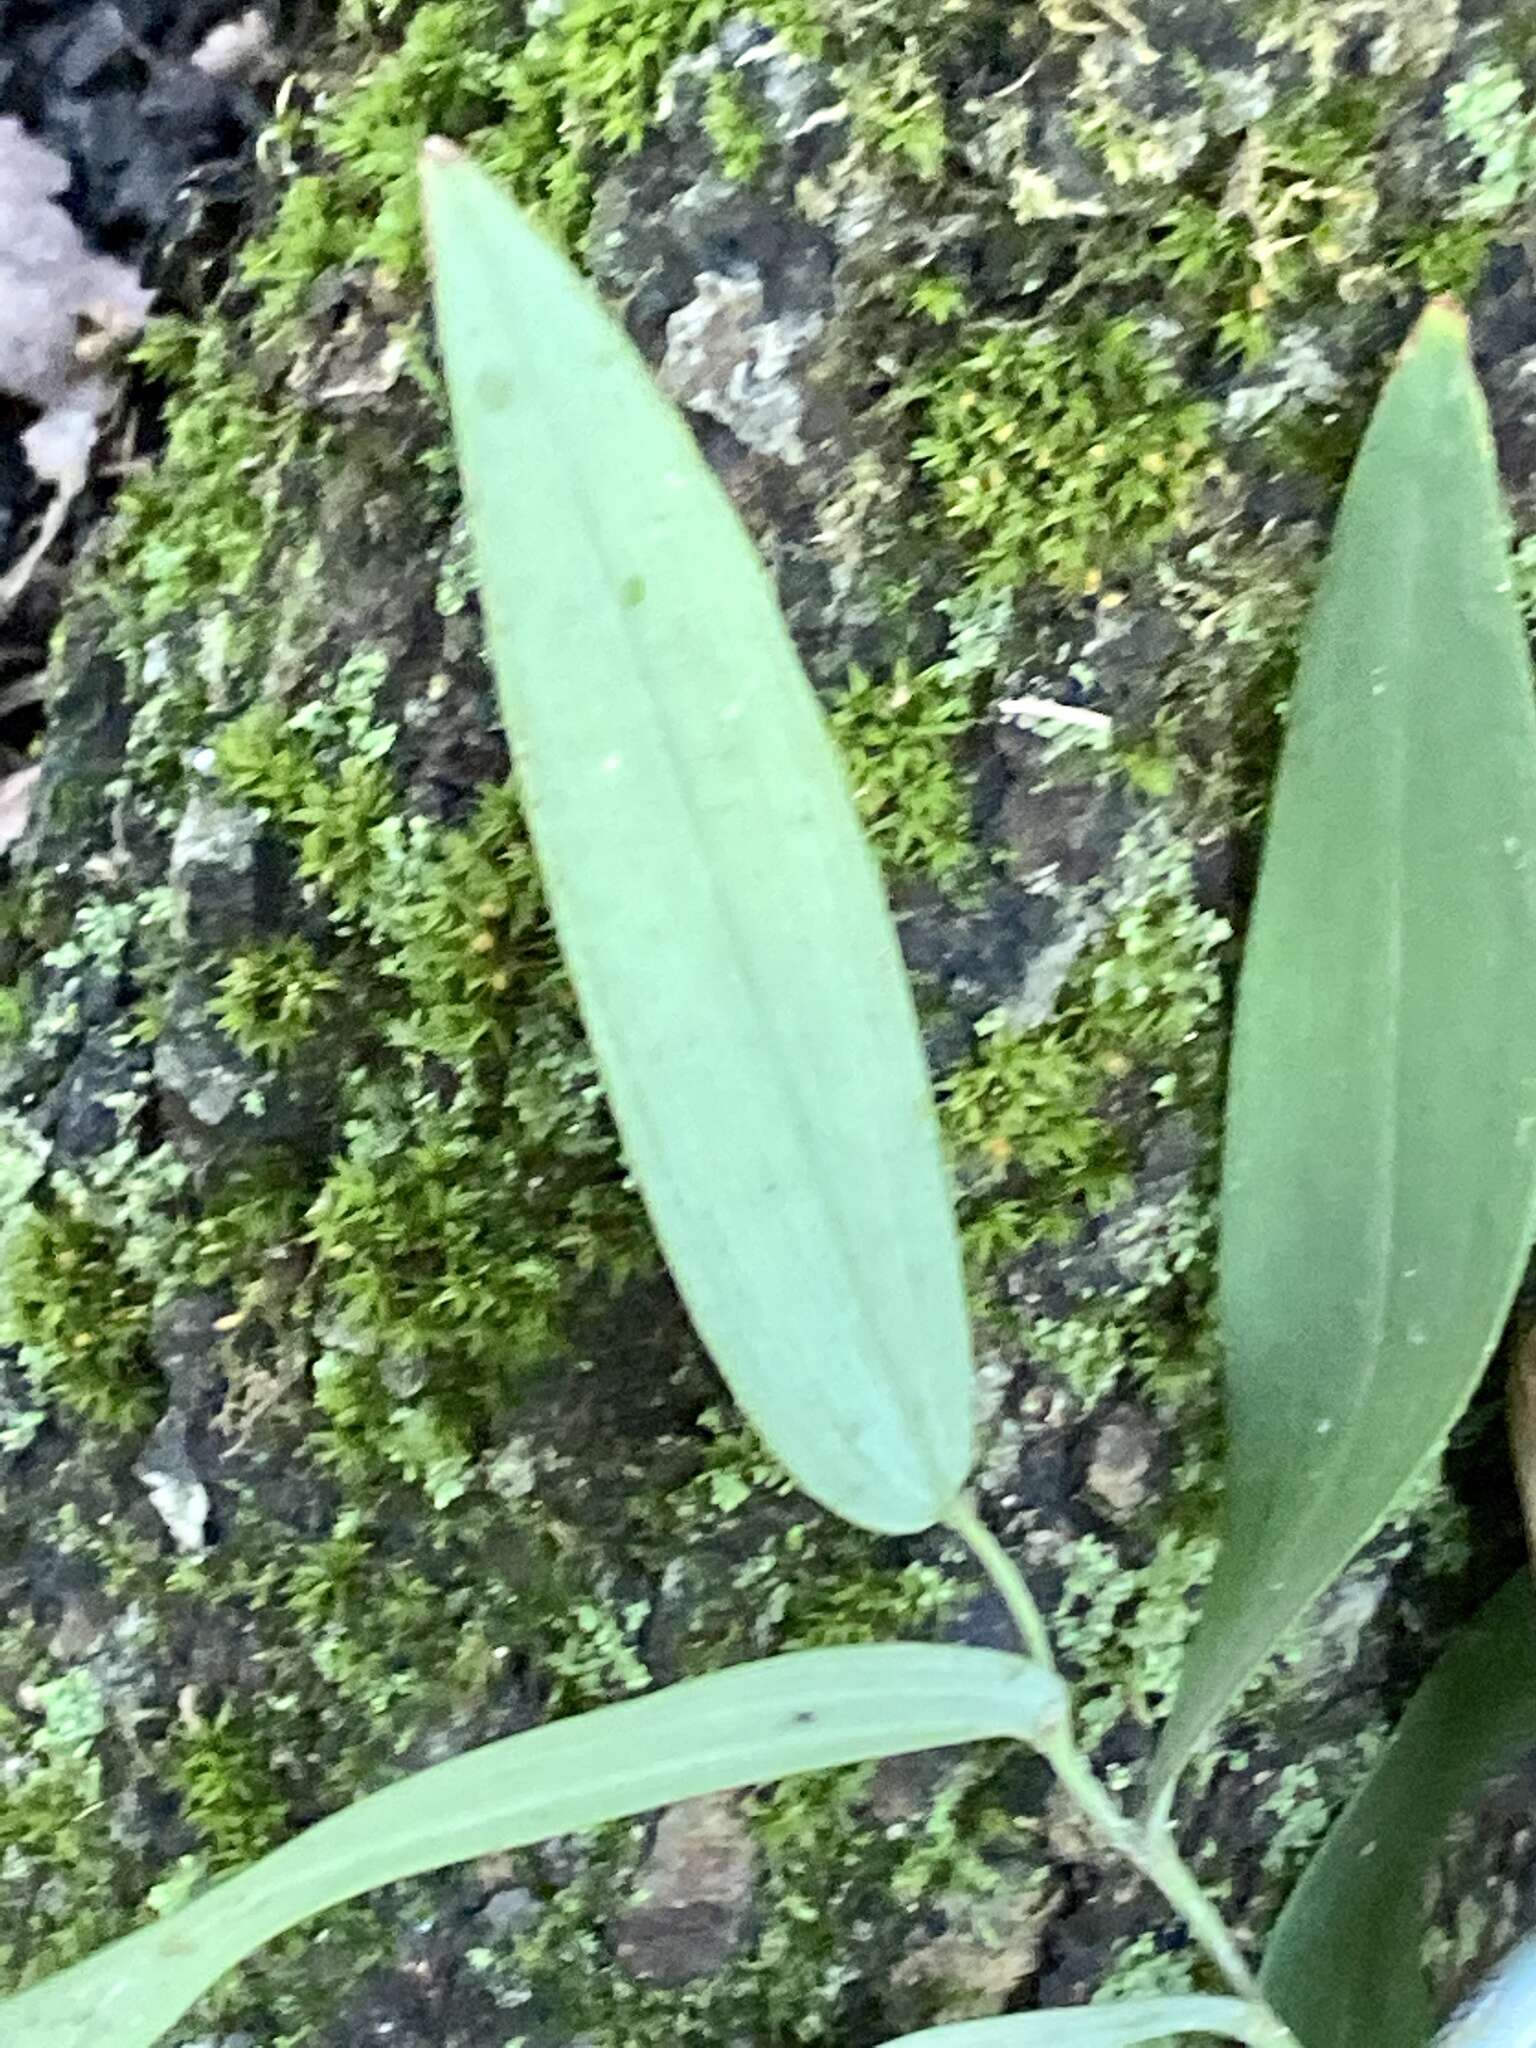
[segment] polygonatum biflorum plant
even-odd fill
[[[1256,1973],[1179,1853],[1170,1819],[1179,1775],[1262,1662],[1381,1521],[1459,1415],[1489,1357],[1531,1243],[1536,1177],[1536,718],[1487,421],[1457,308],[1428,307],[1387,383],[1357,458],[1301,658],[1239,994],[1224,1152],[1219,1293],[1229,1424],[1225,1537],[1139,1816],[1120,1811],[1074,1741],[1072,1703],[1025,1580],[971,1503],[971,1347],[960,1260],[920,1037],[890,918],[829,737],[750,542],[678,415],[584,283],[484,175],[444,144],[422,162],[439,336],[495,671],[548,899],[632,1169],[693,1320],[744,1411],[805,1491],[860,1528],[898,1534],[946,1524],[972,1547],[1014,1616],[1018,1652],[916,1643],[818,1649],[746,1664],[490,1744],[389,1785],[79,1964],[0,2003],[3,2048],[151,2048],[222,1974],[274,1936],[343,1899],[420,1871],[785,1774],[989,1738],[1024,1742],[1046,1759],[1104,1844],[1161,1890],[1206,1953],[1222,1995],[1140,1999],[943,2026],[907,2038],[925,2048],[1108,2048],[1198,2033],[1270,2048],[1424,2048],[1434,2024],[1419,1966],[1421,1881],[1449,1818],[1491,1767],[1536,1735],[1536,1603],[1523,1576],[1449,1650],[1302,1880]],[[1520,1951],[1444,2039],[1530,2047],[1532,1960]]]

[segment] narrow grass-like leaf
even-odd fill
[[[442,145],[422,163],[440,342],[502,705],[553,916],[635,1177],[695,1324],[744,1409],[804,1488],[850,1520],[881,1531],[911,1531],[939,1519],[964,1483],[970,1459],[971,1353],[958,1247],[919,1032],[890,917],[834,749],[751,543],[683,423],[587,285],[482,173]]]
[[[425,1769],[319,1823],[185,1907],[0,2005],[0,2043],[18,2048],[149,2048],[222,1974],[273,1937],[326,1908],[384,1883],[703,1794],[805,1771],[993,1737],[1033,1741],[1049,1734],[1066,1712],[1064,1687],[1040,1667],[1005,1653],[951,1645],[875,1645],[794,1653],[709,1676],[512,1737]]]
[[[1274,2048],[1284,2038],[1271,2016],[1240,1999],[1204,1996],[1179,1996],[1129,2000],[1085,2007],[1063,2008],[942,2025],[900,2037],[885,2048],[1132,2048],[1187,2035],[1215,2035],[1247,2044],[1247,2048]]]
[[[1528,1574],[1521,1572],[1453,1642],[1418,1692],[1364,1784],[1332,1829],[1277,1922],[1262,1971],[1263,1990],[1306,2048],[1426,2048],[1434,2022],[1420,1965],[1424,1883],[1454,1815],[1497,1770],[1536,1742],[1536,1602]]]
[[[1536,715],[1525,633],[1515,600],[1492,441],[1459,310],[1439,303],[1426,311],[1380,399],[1354,468],[1302,653],[1239,992],[1221,1193],[1220,1308],[1226,1353],[1228,1428],[1224,1540],[1155,1767],[1155,1797],[1164,1802],[1182,1765],[1279,1640],[1377,1527],[1464,1407],[1496,1340],[1531,1240],[1536,1169],[1536,897]]]

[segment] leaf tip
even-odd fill
[[[419,153],[419,167],[425,174],[428,170],[460,164],[465,161],[465,154],[457,145],[446,138],[438,135],[429,135],[421,143]]]
[[[1469,319],[1462,302],[1453,295],[1445,294],[1431,299],[1424,307],[1404,346],[1403,355],[1407,359],[1421,344],[1450,344],[1465,350],[1469,341]]]

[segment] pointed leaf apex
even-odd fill
[[[1422,311],[1404,346],[1403,355],[1406,359],[1422,344],[1452,344],[1465,349],[1469,340],[1469,320],[1463,304],[1454,295],[1446,294],[1430,300]]]

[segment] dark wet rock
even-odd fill
[[[1008,773],[996,820],[997,837],[1009,852],[1016,876],[1026,885],[1042,879],[1067,888],[1108,881],[1112,877],[1120,843],[1138,814],[1135,800],[1122,783],[1112,782],[1086,769],[1076,778],[1052,758],[1049,742],[1037,733],[1004,721],[997,728],[997,747]]]
[[[659,379],[664,389],[680,403],[725,425],[747,448],[792,464],[805,459],[804,427],[808,397],[795,375],[797,365],[812,351],[825,322],[817,312],[807,311],[774,319],[767,316],[762,284],[758,279],[705,272],[696,279],[696,296],[669,317]]]
[[[150,1331],[150,1351],[166,1381],[172,1404],[185,1414],[206,1416],[221,1388],[224,1374],[219,1356],[233,1303],[225,1291],[206,1289],[173,1297],[155,1308]]]
[[[657,1825],[649,1856],[636,1881],[634,1893],[615,1924],[612,1935],[618,1959],[631,1974],[652,1983],[676,1986],[716,1972],[734,1952],[745,1928],[755,1880],[758,1853],[735,1800],[729,1794],[690,1801],[666,1809]]]
[[[264,107],[253,83],[266,41],[256,28],[269,14],[234,0],[169,0],[151,7],[136,0],[7,0],[0,7],[0,118],[11,117],[61,161],[65,204],[90,251],[122,260],[160,294],[160,304],[198,311],[207,302],[210,278],[223,273],[230,242],[249,198],[249,166]],[[76,500],[65,531],[8,616],[7,668],[39,664],[58,610],[65,567],[111,499],[114,479],[97,472]],[[48,496],[24,454],[22,437],[34,419],[30,409],[0,401],[0,567],[19,558]],[[246,22],[243,61],[208,44],[210,30]],[[141,393],[139,448],[152,436],[153,405]],[[8,736],[29,739],[36,721],[12,718]]]
[[[123,1042],[121,1034],[99,1025],[87,1032],[85,1041],[49,1106],[45,1129],[51,1123],[55,1163],[77,1166],[108,1151],[129,1134],[142,1113],[149,1068],[148,1050],[138,1044]]]
[[[1202,67],[1212,71],[1251,74],[1258,54],[1253,39],[1243,33],[1244,18],[1222,0],[1164,0],[1158,8],[1147,10],[1144,30],[1148,44],[1162,56],[1197,60]]]
[[[1047,1013],[1059,985],[1085,938],[1085,929],[1055,898],[1016,887],[996,886],[978,904],[959,906],[938,896],[913,893],[897,905],[897,923],[904,956],[911,971],[934,982],[959,1019],[970,1025],[1000,1007],[1027,1024]]]
[[[108,785],[121,766],[129,726],[120,660],[105,646],[94,646],[82,659],[65,664],[49,706],[49,744],[27,834],[12,852],[12,865],[20,872],[75,863],[106,833]]]
[[[1346,380],[1330,359],[1322,333],[1297,327],[1286,334],[1266,361],[1229,385],[1224,400],[1227,418],[1245,434],[1273,415],[1298,406],[1329,408],[1345,394]]]
[[[1129,604],[1096,610],[1093,635],[1083,648],[1082,663],[1093,679],[1092,705],[1110,717],[1118,737],[1133,741],[1149,733],[1164,699],[1169,671],[1188,643],[1187,629],[1170,608]]]
[[[701,445],[774,568],[782,607],[814,678],[842,679],[848,658],[861,654],[868,621],[833,598],[833,568],[817,531],[827,498],[845,479],[851,439],[847,402],[832,367],[844,340],[838,320],[880,239],[877,222],[865,221],[851,246],[838,246],[835,219],[824,226],[794,202],[799,184],[832,164],[847,147],[846,111],[824,69],[750,23],[729,29],[713,49],[674,72],[668,113],[655,138],[601,185],[587,243],[593,275],[622,312],[630,332],[694,419]],[[722,175],[701,117],[711,79],[729,74],[769,136],[762,168],[749,185]]]
[[[170,854],[169,881],[175,897],[179,936],[194,953],[231,947],[247,941],[273,925],[280,898],[281,872],[274,848],[263,836],[261,820],[246,807],[218,800],[212,793],[195,789],[176,831]]]
[[[193,1138],[241,1122],[259,1127],[260,1113],[250,1109],[246,1099],[259,1089],[264,1070],[239,1053],[208,1013],[203,988],[191,975],[181,976],[173,990],[169,1011],[154,1051],[154,1075],[173,1117]]]
[[[183,4],[162,9],[152,29],[132,0],[64,0],[38,18],[15,6],[0,14],[0,35],[8,57],[8,72],[0,81],[0,110],[17,112],[40,137],[69,161],[73,174],[72,203],[89,235],[103,247],[140,256],[169,228],[186,181],[202,167],[236,157],[246,148],[260,111],[241,77],[214,77],[192,60],[209,29],[243,12],[237,5]]]
[[[924,1820],[932,1811],[938,1791],[966,1753],[961,1749],[921,1751],[882,1759],[873,1767],[862,1801],[875,1821],[890,1828]]]
[[[1035,1246],[1008,1265],[1004,1282],[1009,1298],[1032,1311],[1062,1315],[1087,1302],[1166,1283],[1177,1269],[1181,1241],[1188,1242],[1197,1177],[1205,1164],[1206,1142],[1186,1118],[1154,1122],[1125,1198],[1088,1220],[1079,1238],[1069,1245]],[[1137,1088],[1123,1090],[1125,1121],[1133,1128],[1148,1121],[1150,1103]]]
[[[207,1008],[211,994],[202,977],[191,971],[178,975],[172,985],[163,1024],[153,1049],[153,1075],[157,1090],[157,1106],[167,1135],[195,1170],[227,1169],[281,1149],[307,1156],[323,1150],[331,1127],[322,1107],[325,1090],[317,1066],[298,1061],[277,1072],[239,1051]]]

